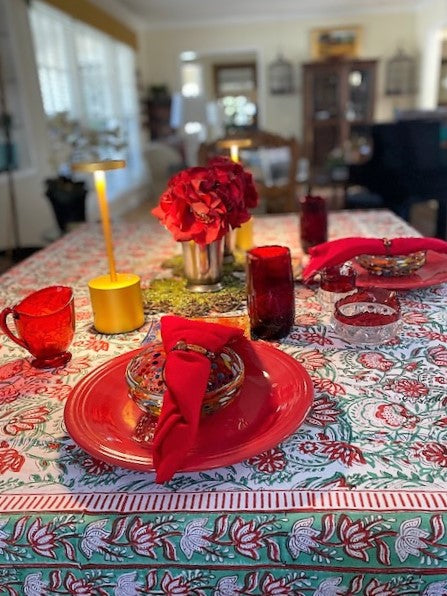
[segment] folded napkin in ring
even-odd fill
[[[153,460],[156,473],[156,483],[167,482],[181,466],[194,443],[197,435],[202,404],[211,370],[211,358],[227,344],[246,340],[243,335],[243,330],[218,324],[190,320],[176,316],[163,316],[161,320],[161,335],[166,354],[164,377],[167,388],[163,397],[163,404],[154,437],[153,446]]]
[[[390,239],[382,238],[347,237],[320,244],[309,249],[310,260],[302,272],[303,281],[308,282],[319,271],[324,268],[340,264],[362,254],[379,255],[406,255],[416,251],[430,250],[447,254],[447,242],[441,239],[425,237],[402,237]]]

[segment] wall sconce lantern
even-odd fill
[[[293,92],[293,67],[291,63],[279,55],[277,59],[269,65],[269,70],[268,75],[270,94],[287,94]]]
[[[405,53],[402,49],[398,49],[397,53],[386,63],[386,95],[393,96],[411,95],[415,93],[416,89],[415,79],[416,71],[416,62],[415,58]]]

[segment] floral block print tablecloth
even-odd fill
[[[72,388],[90,371],[119,354],[138,347],[152,325],[150,320],[138,331],[115,337],[94,332],[86,281],[104,272],[106,265],[100,226],[86,224],[1,276],[1,309],[44,285],[66,284],[74,287],[77,328],[72,348],[73,358],[65,367],[53,370],[34,370],[25,352],[1,334],[0,338],[0,594],[36,596],[52,594],[109,594],[127,596],[136,594],[233,595],[352,595],[383,596],[417,594],[436,596],[447,594],[447,284],[400,293],[404,322],[398,338],[384,346],[361,348],[344,343],[333,332],[314,288],[296,284],[296,324],[287,339],[275,345],[301,362],[313,378],[315,402],[304,424],[281,444],[235,465],[196,473],[179,473],[164,487],[154,484],[154,474],[128,471],[91,458],[68,437],[63,422],[63,407]],[[170,236],[149,216],[139,224],[121,224],[113,227],[118,270],[139,273],[144,283],[163,273],[159,264],[177,249]],[[330,213],[330,237],[354,235],[389,237],[414,235],[416,231],[387,211]],[[255,238],[258,244],[287,243],[295,256],[300,257],[297,216],[292,214],[255,219]]]

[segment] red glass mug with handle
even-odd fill
[[[0,314],[0,327],[10,339],[30,352],[34,358],[30,364],[38,368],[50,368],[65,365],[71,358],[71,353],[67,351],[74,335],[75,325],[74,302],[73,292],[70,287],[62,286],[50,286],[32,293],[15,306],[5,308]],[[7,320],[9,315],[13,316],[17,335],[9,328]]]

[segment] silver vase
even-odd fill
[[[224,254],[223,261],[227,264],[234,263],[235,259],[234,255],[234,251],[236,246],[236,229],[231,229],[225,234],[224,241]]]
[[[184,271],[187,282],[187,289],[193,292],[214,292],[222,289],[223,285],[221,281],[223,270],[223,258],[224,242],[223,238],[206,245],[200,245],[193,241],[183,242],[182,245],[184,264]]]

